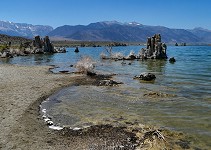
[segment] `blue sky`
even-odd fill
[[[104,21],[111,21],[115,20],[121,22],[130,22],[135,21],[145,25],[150,25],[157,26],[155,25],[165,26],[171,28],[178,28],[191,29],[195,27],[202,27],[211,30],[211,0],[0,0],[1,7],[0,8],[0,20],[9,21],[20,23],[25,23],[46,25],[50,25],[54,27],[65,25],[86,25],[93,22]]]

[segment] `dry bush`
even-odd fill
[[[92,58],[91,58],[87,56],[86,57],[82,57],[82,59],[81,60],[77,62],[76,67],[78,70],[78,72],[82,73],[87,74],[87,72],[94,72],[94,70],[96,62],[93,61]]]

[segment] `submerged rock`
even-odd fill
[[[113,80],[101,80],[100,82],[99,80],[98,86],[116,86],[120,84],[124,84],[121,82],[117,82]]]
[[[174,97],[177,95],[164,93],[158,92],[148,92],[150,93],[146,93],[142,96],[146,97],[155,98],[161,98],[170,97]]]
[[[138,79],[146,81],[150,81],[155,80],[156,76],[154,74],[150,73],[143,72],[145,73],[141,73],[139,76],[135,76],[134,79]]]

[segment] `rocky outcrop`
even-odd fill
[[[54,47],[50,40],[48,36],[42,39],[40,36],[35,36],[35,37],[33,41],[29,40],[21,40],[17,43],[21,43],[20,44],[18,47],[16,43],[12,40],[8,42],[6,42],[2,41],[3,46],[1,46],[0,53],[0,58],[11,58],[15,56],[25,56],[31,54],[36,54],[53,53],[64,53],[66,52],[66,48],[64,47],[59,48],[61,47],[54,48]],[[11,46],[14,42],[16,44],[15,47],[15,48]]]
[[[42,48],[43,44],[42,39],[41,40],[40,36],[35,36],[35,37],[33,41],[33,46],[37,48]]]
[[[1,59],[2,58],[13,58],[13,54],[8,50],[4,50],[6,51],[0,52]]]
[[[166,52],[167,48],[166,44],[161,42],[161,35],[159,34],[155,34],[154,36],[150,37],[147,38],[147,46],[146,48],[142,48],[141,50],[140,57],[143,59],[166,59],[167,57]]]
[[[53,53],[54,51],[54,49],[53,45],[50,41],[49,37],[47,35],[44,39],[44,52],[48,52]]]
[[[151,81],[156,79],[156,76],[154,74],[150,73],[143,72],[145,73],[141,73],[139,76],[135,76],[134,79],[138,79],[146,81]]]
[[[43,40],[39,37],[41,36],[35,36],[35,39],[33,41],[33,48],[34,46],[33,50],[34,48],[33,52],[36,53],[42,53],[46,52],[53,53],[54,51],[54,49],[53,45],[50,41],[49,37],[47,35]]]

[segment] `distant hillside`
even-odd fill
[[[66,25],[59,27],[49,33],[48,35],[54,37],[66,38],[66,39],[86,41],[112,41],[135,42],[146,42],[146,38],[155,34],[156,33],[160,33],[162,36],[162,41],[166,42],[167,43],[184,43],[182,42],[189,43],[210,43],[211,41],[211,31],[209,30],[203,30],[203,33],[201,28],[196,28],[192,30],[178,29],[171,29],[166,27],[160,26],[153,26],[143,25],[139,23],[134,22],[130,23],[122,23],[114,21],[108,22],[110,21],[105,21],[107,22],[102,22],[92,23],[86,26],[84,25],[78,25],[74,26]]]
[[[204,29],[199,27],[200,28],[195,28],[192,30],[187,30],[197,36],[199,38],[201,39],[199,40],[207,43],[211,43],[211,30]]]
[[[0,45],[4,44],[8,44],[6,43],[11,42],[12,45],[13,43],[13,45],[27,42],[31,42],[32,40],[26,38],[14,36],[11,36],[0,34]]]
[[[54,29],[50,26],[36,25],[35,25],[23,23],[15,23],[7,21],[0,21],[0,34],[4,34],[12,36],[19,36],[31,38],[37,35],[43,36],[47,36],[45,35],[53,30]]]

